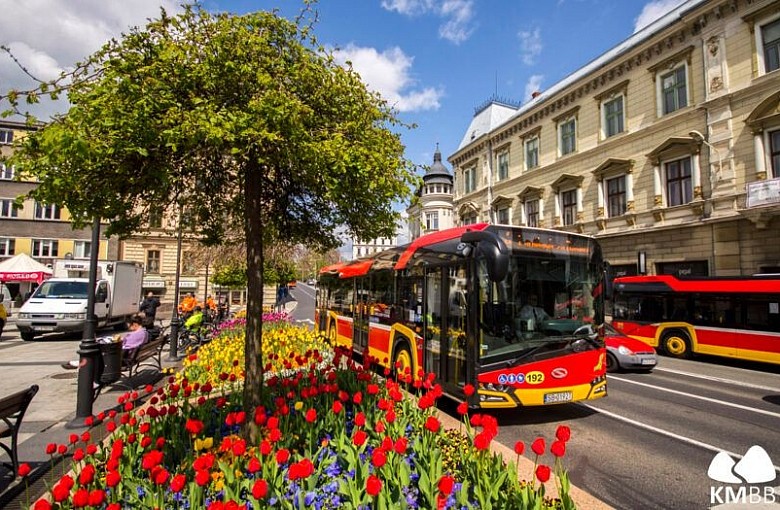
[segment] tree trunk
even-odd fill
[[[263,280],[263,234],[264,230],[262,204],[262,166],[252,161],[247,167],[244,187],[245,205],[245,223],[247,263],[247,303],[246,326],[244,398],[244,409],[247,415],[246,437],[250,444],[259,444],[260,437],[259,428],[253,420],[256,407],[261,404],[263,392],[262,320]]]

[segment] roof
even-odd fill
[[[426,184],[435,183],[441,183],[450,184],[454,181],[451,173],[442,162],[441,153],[437,145],[433,160],[433,164],[427,169],[423,179]]]
[[[509,106],[501,102],[495,101],[490,101],[486,107],[478,111],[474,116],[458,148],[459,151],[470,144],[479,137],[492,131],[496,128],[515,115],[518,111],[516,107]]]

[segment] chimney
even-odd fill
[[[534,91],[531,96],[532,96],[532,99],[534,99],[541,95],[541,92],[537,90],[538,91]]]

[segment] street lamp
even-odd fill
[[[181,263],[182,239],[182,204],[179,205],[177,228],[177,238],[176,265],[174,293],[172,316],[170,323],[170,336],[168,361],[177,361],[180,359],[178,355],[178,341],[180,321],[178,310],[179,303]]]
[[[718,161],[718,167],[717,180],[714,175],[711,169],[710,173],[710,184],[714,187],[719,180],[722,173],[722,158],[719,150],[715,146],[708,142],[702,133],[696,130],[689,131],[689,135],[695,142],[704,144],[714,151],[717,157]]]

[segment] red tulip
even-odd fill
[[[262,467],[260,461],[256,458],[258,457],[252,457],[249,462],[247,466],[247,470],[251,473],[255,473],[259,471],[260,471],[261,467]]]
[[[522,455],[524,451],[524,443],[521,441],[517,441],[514,446],[514,450],[517,455]]]
[[[83,488],[79,488],[75,493],[72,499],[74,508],[78,508],[88,506],[89,502],[89,492]]]
[[[113,488],[118,485],[121,480],[121,476],[118,471],[113,470],[106,473],[106,486]]]
[[[259,479],[255,481],[252,487],[252,494],[254,498],[260,500],[266,497],[268,490],[268,486],[267,482],[263,479]]]
[[[438,419],[432,416],[429,416],[426,421],[425,424],[425,428],[431,432],[435,433],[438,432],[438,431],[440,427],[440,423]]]
[[[473,441],[474,447],[478,450],[485,450],[489,447],[491,439],[490,435],[483,432],[479,432],[481,433],[476,434]]]
[[[533,452],[537,455],[543,455],[545,451],[546,446],[545,441],[542,437],[538,438],[533,442],[531,447]]]
[[[340,400],[335,400],[332,406],[332,411],[336,414],[340,414],[343,409],[343,405]]]
[[[365,443],[367,439],[367,435],[365,431],[361,430],[356,430],[353,436],[353,443],[357,446],[361,446]]]
[[[468,405],[466,402],[462,402],[458,405],[457,410],[458,414],[462,415],[466,415],[468,412]]]
[[[539,481],[543,483],[548,481],[550,477],[551,471],[549,467],[545,465],[538,465],[536,471],[536,476]]]
[[[565,443],[570,439],[571,435],[571,431],[569,427],[565,425],[558,425],[556,432],[556,438],[561,441]]]
[[[204,423],[202,421],[194,419],[188,419],[185,424],[185,430],[194,436],[199,434],[203,431],[204,427]]]
[[[182,491],[186,483],[186,476],[183,474],[176,474],[172,479],[170,485],[171,490],[175,493]]]
[[[366,491],[369,495],[373,497],[377,496],[380,492],[382,488],[382,481],[376,476],[372,474],[368,478],[366,484]]]
[[[566,448],[566,443],[560,440],[557,440],[552,443],[550,450],[553,455],[557,457],[564,457]]]
[[[466,384],[463,389],[464,393],[466,397],[469,397],[473,395],[475,391],[475,387],[474,386],[470,384]]]
[[[105,499],[106,495],[104,491],[100,489],[95,489],[89,493],[88,500],[88,505],[94,507],[98,507],[102,505]]]
[[[455,481],[453,477],[446,475],[441,477],[438,483],[438,489],[443,495],[448,496],[452,493],[454,486]]]
[[[46,452],[48,455],[52,455],[57,451],[57,447],[56,443],[48,443],[46,447]]]
[[[26,463],[23,463],[18,466],[18,475],[21,477],[25,477],[29,475],[31,471],[31,469],[30,465]]]
[[[365,414],[362,412],[358,412],[355,416],[354,421],[355,425],[359,427],[363,427],[364,426],[366,421]]]
[[[169,477],[169,473],[164,467],[160,466],[156,466],[152,471],[151,475],[153,482],[157,485],[163,485],[168,482]]]
[[[313,423],[315,422],[317,418],[317,414],[315,409],[309,409],[306,413],[305,418],[308,423]]]
[[[207,485],[210,481],[211,478],[208,470],[200,470],[196,472],[195,477],[195,481],[200,487]]]
[[[395,441],[393,449],[397,454],[401,455],[405,454],[407,449],[408,443],[407,439],[405,437],[401,437]]]
[[[45,499],[39,499],[35,504],[33,507],[33,510],[52,510],[53,507],[49,501]]]
[[[286,463],[289,459],[290,455],[290,452],[286,449],[281,449],[277,451],[276,456],[276,460],[278,464],[282,464]]]
[[[380,449],[375,449],[372,454],[372,463],[376,468],[380,468],[385,465],[387,459],[385,453]]]
[[[116,503],[112,503],[107,506],[106,510],[123,510],[121,509],[121,505],[122,504],[114,502]]]

